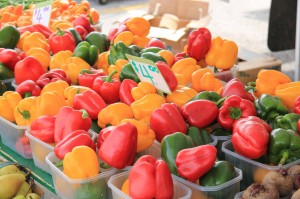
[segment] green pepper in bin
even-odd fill
[[[279,128],[282,128],[287,130],[289,129],[298,132],[298,122],[300,118],[300,114],[293,113],[289,113],[283,116],[277,116],[273,122],[272,121],[271,125],[273,129]]]
[[[10,25],[3,27],[0,31],[0,48],[5,48],[14,49],[16,46],[20,38],[20,34],[19,30],[15,27],[11,25]]]
[[[155,63],[159,61],[162,61],[166,63],[166,61],[163,57],[158,54],[154,52],[145,52],[141,54],[141,58],[147,59],[153,61]]]
[[[111,44],[110,51],[108,57],[108,62],[110,65],[115,64],[116,60],[121,59],[127,59],[126,54],[132,55],[135,56],[139,56],[139,48],[132,45],[129,47],[125,45],[122,41],[119,41],[119,42],[113,45],[114,44]]]
[[[88,183],[84,183],[80,185],[79,186],[76,190],[75,197],[75,199],[106,199],[108,194],[107,185],[105,179],[99,179],[94,182]]]
[[[136,82],[137,83],[141,82],[140,81],[139,77],[138,77],[133,68],[131,64],[130,63],[126,63],[128,64],[124,65],[122,69],[120,74],[119,75],[120,80],[123,81],[125,79],[130,79]]]
[[[7,89],[6,85],[0,80],[0,93],[1,97],[3,94]]]
[[[74,57],[79,57],[83,59],[85,61],[91,66],[93,66],[96,62],[98,58],[98,48],[94,45],[92,45],[86,41],[81,41],[76,47],[73,54]]]
[[[8,67],[2,63],[0,63],[0,80],[2,80],[9,79],[14,77],[14,72]]]
[[[193,126],[189,127],[188,130],[187,135],[192,138],[194,145],[197,146],[208,144],[212,142],[208,132],[204,129],[201,129],[197,127]]]

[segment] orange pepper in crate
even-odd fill
[[[39,118],[39,116],[48,115],[55,115],[59,112],[60,108],[67,105],[66,101],[62,96],[55,92],[46,92],[37,97],[36,103],[37,105],[37,113],[36,113]],[[54,102],[56,103],[53,103]]]
[[[29,49],[26,53],[25,52],[26,56],[31,56],[35,58],[40,62],[43,67],[45,71],[47,71],[50,61],[50,53],[46,50],[42,48],[33,48]]]
[[[31,124],[31,122],[35,120],[37,118],[36,101],[37,97],[29,97],[22,99],[14,109],[14,114],[15,120],[17,125],[23,126],[27,126]]]
[[[0,95],[0,116],[11,122],[13,122],[15,121],[14,114],[14,109],[17,105],[22,99],[21,95],[17,92],[11,91],[5,91],[1,97]]]
[[[68,78],[70,78],[72,84],[77,84],[78,82],[78,77],[81,70],[86,69],[90,69],[91,67],[89,64],[82,59],[78,57],[71,57],[67,59],[65,65],[64,63],[61,67],[65,72]]]
[[[83,86],[74,85],[67,87],[64,91],[64,97],[66,100],[67,105],[73,107],[74,102],[74,98],[76,94],[78,94],[82,93],[82,92],[90,89],[90,88]]]
[[[50,70],[55,69],[59,69],[63,68],[61,66],[67,63],[68,58],[72,57],[73,53],[71,51],[67,50],[63,51],[61,51],[52,56],[51,60],[50,61],[49,66]]]
[[[137,86],[137,87],[132,88],[131,90],[131,94],[132,96],[135,101],[140,99],[144,97],[145,95],[150,94],[157,94],[157,90],[156,89],[153,85],[153,84],[146,82],[139,82]]]
[[[178,84],[185,86],[186,86],[192,82],[192,73],[197,70],[201,68],[200,67],[197,63],[196,59],[192,58],[185,58],[181,59],[174,64],[171,69],[175,74],[176,77],[178,81]]]
[[[102,128],[104,128],[107,126],[111,125],[113,126],[121,124],[122,120],[124,119],[128,119],[133,118],[133,113],[131,108],[127,104],[119,102],[117,102],[109,105],[101,110],[98,114],[98,126]]]
[[[275,96],[279,97],[282,101],[285,106],[287,106],[291,111],[294,107],[294,104],[297,97],[300,96],[300,81],[296,81],[298,82],[292,82],[278,85],[275,90]]]
[[[115,70],[118,72],[114,74],[113,77],[115,77],[119,78],[119,74],[120,74],[122,69],[124,65],[128,63],[128,60],[124,59],[120,59],[116,60],[115,64],[109,66],[108,70],[108,74],[109,74]]]
[[[206,55],[205,60],[206,63],[210,66],[225,70],[229,69],[233,67],[237,60],[238,48],[237,44],[233,41],[222,39],[221,37],[217,37],[213,39],[212,40],[211,47]]]
[[[174,103],[180,107],[184,105],[187,102],[198,94],[199,93],[195,90],[189,87],[184,86],[180,85],[178,85],[176,89],[172,91],[172,94],[167,95],[166,98],[166,102],[169,103]]]
[[[143,36],[147,36],[149,33],[150,29],[150,25],[149,21],[148,21],[142,17],[133,17],[126,22],[126,26],[128,30],[132,32],[134,35]]]
[[[41,95],[47,92],[55,92],[62,97],[64,97],[64,92],[69,86],[69,85],[66,81],[60,80],[58,80],[54,82],[51,82],[45,86],[43,88],[41,92]]]

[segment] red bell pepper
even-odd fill
[[[71,84],[71,80],[67,77],[65,72],[61,69],[52,69],[39,77],[36,82],[38,86],[40,86],[42,88],[51,82],[56,82],[54,81],[61,80],[66,81],[69,85]]]
[[[90,21],[88,17],[82,14],[78,16],[73,22],[73,27],[80,26],[87,30],[87,31],[89,30],[91,25]]]
[[[24,81],[20,84],[17,86],[16,91],[17,92],[23,97],[21,98],[24,98],[34,96],[39,96],[41,92],[41,89],[34,81],[30,80],[26,80]]]
[[[82,109],[86,110],[91,119],[97,119],[98,115],[98,114],[102,109],[106,107],[106,103],[98,93],[90,89],[88,90],[86,90],[79,94],[76,94],[74,98],[74,101],[73,108],[78,110]]]
[[[127,166],[132,165],[137,151],[137,138],[138,134],[136,126],[128,122],[115,126],[111,130],[106,138],[101,145],[98,152],[99,157],[107,164],[118,169],[122,169]]]
[[[250,100],[250,101],[254,102],[254,98],[252,94],[247,91],[246,91],[245,87],[241,81],[237,78],[233,78],[225,85],[221,91],[221,96],[223,97],[227,97],[232,95],[236,95],[239,96],[244,99]]]
[[[69,152],[71,152],[74,147],[79,146],[87,146],[91,148],[95,151],[96,151],[96,146],[94,142],[90,136],[87,131],[83,130],[76,130],[72,132],[71,132],[54,147],[54,152],[57,157],[62,160],[64,159],[65,155]]]
[[[212,168],[216,160],[217,156],[217,150],[215,146],[209,145],[203,145],[192,148],[184,149],[178,152],[175,162],[178,170],[179,175],[191,182],[195,182],[196,180],[200,178]]]
[[[166,49],[165,45],[164,45],[163,41],[162,41],[159,39],[155,38],[151,38],[149,42],[148,43],[145,48],[154,47],[158,47],[162,49]]]
[[[14,68],[17,62],[19,62],[22,58],[17,51],[16,51],[12,49],[10,49],[0,48],[0,62],[7,66],[12,70],[14,70]]]
[[[211,44],[211,34],[209,30],[206,28],[202,27],[189,33],[188,37],[187,52],[188,56],[193,58],[199,61],[204,58],[208,51],[209,51]]]
[[[76,46],[76,42],[74,37],[70,31],[66,30],[62,30],[58,28],[57,32],[51,34],[48,40],[52,54],[55,54],[61,51],[68,50],[69,50],[72,52],[74,52]]]
[[[133,198],[143,198],[168,199],[172,199],[174,194],[174,190],[172,177],[169,169],[167,164],[162,160],[157,160],[153,156],[147,155],[143,155],[145,156],[140,157],[137,161],[133,166],[129,174],[129,196]]]
[[[190,125],[195,126],[199,128],[203,128],[208,126],[210,124],[217,118],[218,112],[219,111],[217,105],[213,102],[208,100],[202,99],[200,100],[191,101],[185,104],[181,107],[181,111],[184,117],[188,122]]]
[[[31,80],[35,82],[41,75],[45,73],[45,71],[43,67],[39,61],[33,57],[30,56],[26,57],[22,60],[16,63],[14,71],[15,75],[15,80],[16,84],[20,84],[24,81],[27,80]]]
[[[180,60],[184,58],[187,58],[189,56],[184,52],[179,52],[181,53],[177,53],[175,54],[174,63],[175,63]]]
[[[40,24],[34,24],[26,26],[18,27],[18,29],[20,33],[21,34],[25,32],[26,31],[28,31],[32,33],[33,32],[39,32],[41,33],[48,39],[52,33],[52,32],[47,26]]]
[[[300,114],[300,96],[299,96],[295,99],[293,112],[299,114]]]
[[[71,132],[77,130],[83,130],[87,131],[91,128],[92,124],[92,121],[88,114],[84,109],[80,110],[75,110],[71,107],[67,106],[63,106],[59,111],[56,116],[55,127],[54,135],[55,143],[58,143]]]
[[[80,25],[76,25],[75,27],[74,25],[75,32],[76,30],[79,34],[82,40],[83,41],[84,41],[89,32],[88,31],[88,30],[84,28],[84,27]]]
[[[48,143],[54,143],[54,132],[55,122],[56,116],[44,115],[43,115],[34,120],[30,125],[30,134],[42,141]]]
[[[87,70],[89,69],[84,69],[82,70],[81,70],[78,77],[78,81],[79,85],[84,86],[91,88],[92,88],[94,80],[98,77],[101,77],[106,75],[106,73],[102,70],[104,69],[94,70],[96,69]]]
[[[130,79],[124,79],[121,84],[120,87],[119,93],[119,97],[121,102],[126,104],[129,105],[135,101],[133,97],[132,96],[131,92],[132,88],[137,87],[138,84],[134,81]]]
[[[150,128],[153,129],[156,135],[156,140],[160,141],[166,136],[173,133],[178,132],[185,134],[187,133],[187,126],[182,115],[181,115],[179,107],[176,104],[172,103],[167,103],[163,104],[152,112],[150,118]]]
[[[127,21],[131,18],[128,18],[126,19],[122,22],[116,25],[111,28],[110,29],[108,35],[108,40],[111,42],[113,42],[116,36],[122,32],[126,31],[128,30],[126,25]]]
[[[256,116],[256,109],[254,105],[251,101],[242,98],[236,95],[232,95],[227,98],[224,102],[222,106],[219,111],[218,118],[218,123],[224,128],[228,130],[232,130],[233,126],[233,124],[236,120],[240,118],[244,118],[250,116]]]
[[[266,153],[268,146],[269,139],[269,135],[272,129],[271,128],[265,121],[260,119],[260,118],[254,116],[250,116],[248,117],[242,118],[238,120],[234,123],[234,126],[232,134],[232,144],[234,148],[235,151],[241,155],[247,158],[254,159],[256,159],[260,157]]]
[[[114,126],[108,126],[102,129],[101,130],[98,135],[97,141],[97,145],[96,146],[98,151],[99,149],[102,144],[106,139],[109,135],[111,131],[116,127]]]
[[[114,70],[106,77],[98,77],[94,80],[92,88],[94,90],[99,94],[101,95],[101,96],[107,104],[111,104],[116,102],[119,101],[119,92],[121,83],[119,79],[117,78],[112,78],[113,75],[117,73],[117,72],[118,71]]]
[[[160,61],[156,62],[155,64],[161,73],[169,87],[171,91],[175,90],[177,87],[178,83],[177,79],[175,75],[168,65],[167,64],[167,63]]]

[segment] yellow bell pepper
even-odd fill
[[[89,64],[82,59],[78,57],[71,57],[67,59],[66,64],[63,64],[61,67],[65,72],[68,78],[70,78],[72,84],[77,84],[78,82],[78,76],[81,70],[86,69],[90,69],[91,67]]]
[[[73,148],[71,152],[67,153],[63,161],[63,171],[69,178],[74,179],[84,179],[98,175],[100,171],[98,157],[95,151],[91,148],[87,146],[78,146]]]
[[[73,107],[74,102],[74,98],[76,94],[79,94],[86,90],[89,90],[90,88],[83,86],[74,85],[67,87],[64,91],[64,97],[66,100],[67,105]]]
[[[62,96],[55,92],[46,92],[37,97],[37,116],[50,115],[55,115],[59,112],[60,108],[67,105],[65,98],[62,97]]]
[[[141,121],[139,121],[135,119],[123,119],[121,123],[129,122],[130,123],[136,126],[136,127],[138,131],[138,139],[137,148],[137,152],[139,152],[143,151],[148,148],[152,145],[155,139],[155,132],[145,123]]]
[[[133,113],[131,109],[127,104],[119,102],[117,102],[109,105],[101,110],[98,114],[98,126],[102,128],[103,128],[109,125],[115,126],[116,125],[121,124],[122,120],[124,119],[128,119],[133,118]]]
[[[115,77],[119,78],[119,74],[120,74],[122,69],[124,65],[128,63],[128,60],[123,59],[120,59],[116,60],[116,61],[114,65],[110,65],[108,69],[108,74],[109,74],[115,70],[118,72],[112,76]]]
[[[26,56],[31,56],[35,58],[40,62],[46,72],[48,69],[48,68],[50,61],[50,53],[46,50],[42,48],[39,48],[35,47],[30,49],[29,50],[25,52]]]
[[[108,64],[108,59],[109,51],[104,51],[106,52],[103,52],[98,55],[98,59],[96,63],[96,65],[97,69],[102,69],[107,73],[108,73],[109,63]]]
[[[11,91],[5,91],[1,97],[0,95],[0,116],[11,122],[13,122],[15,121],[14,114],[14,109],[17,105],[22,99],[21,95],[17,92]]]
[[[204,74],[209,73],[213,74],[212,70],[211,70],[208,68],[201,68],[197,70],[192,73],[192,83],[191,88],[192,88],[198,92],[202,91],[201,90],[201,78],[202,78]]]
[[[300,81],[296,81],[298,82],[292,82],[278,85],[276,88],[275,92],[275,96],[279,97],[282,101],[285,106],[287,106],[291,111],[294,107],[294,103],[297,97],[300,96]]]
[[[238,47],[236,43],[234,41],[222,39],[221,37],[217,37],[213,39],[212,40],[211,45],[209,50],[205,58],[205,62],[210,66],[225,70],[233,67],[237,60],[238,51]]]
[[[115,37],[115,39],[113,41],[114,44],[116,44],[120,41],[124,43],[127,46],[131,45],[133,42],[133,33],[129,31],[124,31],[120,33]]]
[[[42,48],[49,52],[50,52],[50,45],[48,43],[46,38],[42,33],[38,32],[35,32],[28,34],[23,37],[22,44],[19,45],[20,49],[26,52],[32,48]]]
[[[41,92],[41,96],[43,93],[50,92],[55,92],[61,96],[64,97],[64,92],[67,87],[69,87],[69,85],[66,81],[60,80],[58,80],[54,82],[51,82],[45,86],[43,88]]]
[[[289,83],[292,81],[289,76],[288,76],[281,72],[276,70],[267,70],[264,69],[260,70],[257,76],[255,88],[256,88],[255,96],[259,97],[263,94],[266,93],[264,94],[274,95],[275,93],[276,87],[281,84],[284,84]]]
[[[192,88],[196,90],[197,92],[206,91],[214,91],[218,93],[220,93],[223,86],[222,81],[218,79],[214,76],[214,73],[210,70],[206,68],[202,69],[200,69],[196,71],[192,74]]]
[[[145,95],[150,94],[157,94],[157,92],[156,88],[153,86],[154,85],[148,82],[139,82],[137,86],[137,87],[132,88],[131,90],[131,94],[133,98],[135,101],[140,99],[144,97]]]
[[[157,94],[148,94],[146,95],[140,99],[135,101],[130,105],[135,119],[143,121],[148,124],[149,124],[150,120],[150,117],[153,110],[159,107],[166,102],[165,98]]]
[[[191,99],[197,95],[198,93],[197,91],[191,88],[185,86],[179,85],[178,85],[176,89],[172,91],[172,94],[167,95],[166,98],[166,102],[170,103],[174,103],[180,107],[184,105],[186,103]]]
[[[17,125],[24,126],[29,126],[33,120],[34,121],[37,117],[37,113],[36,106],[37,97],[29,97],[22,99],[14,109],[14,114],[15,120]]]
[[[52,58],[51,58],[49,66],[50,70],[55,69],[59,69],[63,68],[61,66],[65,64],[67,64],[67,62],[68,58],[72,57],[73,53],[71,51],[67,50],[63,51],[61,51],[52,56]]]
[[[171,70],[174,72],[179,84],[185,86],[189,85],[191,83],[192,79],[191,77],[193,72],[199,69],[200,69],[200,67],[197,63],[196,59],[192,58],[183,58],[175,63],[172,67]]]

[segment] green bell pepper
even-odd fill
[[[14,73],[13,71],[9,69],[10,68],[4,65],[5,64],[0,63],[0,80],[2,80],[9,79],[14,77]]]
[[[131,64],[130,63],[126,63],[128,64],[124,65],[119,75],[120,81],[123,81],[125,79],[130,79],[136,82],[137,83],[141,82],[140,81],[139,77],[138,77],[133,68]]]
[[[162,61],[166,63],[166,61],[163,57],[156,53],[152,52],[145,52],[141,54],[141,58],[147,59],[153,61],[155,63],[159,61]]]
[[[0,48],[5,48],[14,49],[16,46],[20,38],[20,34],[19,30],[15,27],[11,25],[10,25],[3,27],[0,31]]]
[[[213,129],[211,133],[212,135],[217,136],[231,136],[232,134],[232,132],[223,128],[215,128],[217,129]]]
[[[81,41],[82,43],[82,39],[79,33],[73,28],[69,28],[68,31],[70,31],[72,34],[75,40],[76,44],[76,47]]]
[[[189,101],[201,100],[199,99],[205,99],[216,103],[222,98],[221,95],[216,92],[212,91],[201,91],[203,92],[200,92],[194,97]]]
[[[92,31],[94,32],[90,32],[85,38],[85,42],[86,41],[92,45],[94,45],[98,48],[99,54],[103,52],[108,51],[110,45],[110,41],[108,40],[108,36],[105,34],[100,32]]]
[[[273,122],[271,123],[272,129],[282,128],[288,130],[288,129],[292,130],[296,132],[298,132],[298,122],[300,118],[300,114],[293,113],[289,113],[283,116],[277,116]]]
[[[193,147],[193,143],[192,139],[188,136],[180,132],[177,132],[166,136],[162,139],[161,146],[161,156],[163,160],[167,163],[170,170],[172,174],[179,176],[175,162],[178,152],[184,149],[191,148]]]
[[[283,165],[294,161],[298,159],[300,159],[300,139],[299,135],[295,132],[291,130],[287,130],[280,128],[272,130],[270,136],[268,148],[268,158],[271,164],[272,163],[277,165]]]
[[[0,95],[2,96],[5,91],[7,91],[7,88],[5,84],[0,80]]]
[[[157,53],[162,50],[163,50],[163,49],[159,47],[153,47],[155,46],[151,47],[150,47],[142,49],[142,53],[148,52],[152,52]]]
[[[279,97],[268,95],[270,94],[262,94],[259,99],[255,100],[255,108],[256,106],[258,116],[262,119],[269,123],[271,123],[276,117],[280,115],[284,115],[288,113],[288,109],[282,102]]]
[[[197,127],[193,126],[189,127],[188,130],[187,135],[192,138],[194,145],[194,146],[198,146],[208,144],[212,142],[208,132],[204,129],[201,129]]]
[[[98,48],[94,45],[92,45],[86,41],[81,41],[76,47],[73,54],[74,57],[79,57],[86,61],[90,66],[92,66],[97,62],[99,51],[98,53]]]
[[[116,60],[121,59],[127,59],[126,54],[132,55],[135,56],[139,56],[140,48],[133,45],[129,46],[129,47],[125,45],[122,41],[119,41],[119,42],[115,44],[111,44],[110,51],[108,57],[108,63],[111,65],[115,64]]]
[[[135,45],[131,45],[127,47],[134,53],[134,55],[139,57],[141,54],[142,49],[139,47]]]
[[[95,181],[91,183],[84,183],[80,185],[81,184],[77,185],[80,186],[76,189],[76,193],[74,194],[75,198],[76,199],[96,199],[94,198],[101,199],[106,199],[108,196],[108,191],[107,184],[105,180],[106,179],[104,179],[95,180]]]

